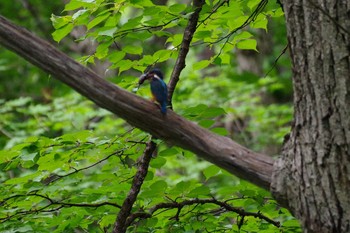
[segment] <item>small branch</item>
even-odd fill
[[[202,24],[204,24],[206,20],[207,20],[214,14],[218,11],[218,9],[226,3],[229,4],[229,0],[224,0],[222,1],[217,3],[213,8],[213,9],[206,18],[205,18],[198,23],[197,28]]]
[[[138,142],[134,141],[127,141],[132,143],[134,144],[130,146],[114,152],[102,159],[86,167],[80,168],[81,169],[71,168],[75,171],[62,175],[53,174],[49,177],[47,178],[43,181],[43,184],[48,185],[62,178],[67,177],[74,174],[84,170],[86,170],[95,166],[107,160],[111,157],[115,155],[118,155],[120,158],[124,153],[124,151],[134,146],[139,143],[142,143],[142,141]],[[132,128],[125,133],[117,137],[112,142],[111,141],[107,147],[108,148],[119,138],[123,137],[128,134],[134,129]],[[54,145],[50,145],[49,147],[56,146]]]
[[[264,78],[266,78],[272,70],[276,67],[277,63],[283,54],[285,54],[286,51],[289,46],[289,43],[287,43],[287,44],[280,54],[279,55],[275,60],[272,66],[269,71],[265,74]]]
[[[176,86],[179,80],[180,75],[181,71],[186,67],[185,61],[193,36],[194,32],[195,33],[199,17],[199,15],[203,5],[205,4],[205,0],[194,0],[193,3],[195,10],[189,19],[188,24],[185,29],[183,34],[183,38],[178,57],[177,58],[170,80],[168,84],[168,104],[172,110],[172,97]]]
[[[268,1],[269,0],[261,0],[257,7],[247,19],[245,22],[244,22],[238,27],[232,30],[226,35],[212,42],[203,42],[195,43],[194,46],[195,46],[208,43],[209,45],[220,43],[218,42],[224,41],[224,45],[221,48],[219,54],[221,53],[224,47],[229,41],[229,40],[233,34],[249,25],[252,21],[253,23],[257,17],[265,7],[267,5]]]
[[[32,196],[40,197],[44,199],[49,202],[49,204],[45,206],[38,209],[33,208],[33,209],[23,211],[19,211],[11,215],[9,215],[3,218],[0,218],[0,221],[3,222],[7,221],[17,216],[21,216],[25,215],[36,214],[42,212],[53,212],[65,207],[78,207],[97,208],[103,206],[112,206],[117,208],[121,208],[121,206],[115,203],[109,202],[93,203],[95,204],[85,203],[71,203],[59,201],[54,200],[46,196],[40,194],[34,193],[29,193],[31,194],[26,194],[20,195],[22,194],[12,196],[4,199],[0,202],[0,206],[5,204],[7,201],[21,197],[25,197]],[[58,205],[58,207],[47,210],[50,207],[55,206]]]
[[[127,227],[126,223],[128,218],[130,215],[132,207],[136,200],[138,193],[139,193],[144,180],[147,174],[150,161],[153,153],[156,148],[156,145],[151,139],[147,144],[146,148],[140,160],[137,172],[132,182],[132,185],[127,196],[124,201],[119,212],[114,226],[113,233],[121,233],[126,232]]]
[[[178,209],[177,213],[173,218],[178,221],[181,209],[186,206],[202,204],[214,204],[220,207],[227,212],[232,212],[236,213],[241,216],[241,219],[244,219],[244,217],[251,217],[258,218],[267,222],[277,227],[280,227],[280,222],[274,220],[266,216],[259,212],[255,213],[256,212],[250,212],[246,211],[242,208],[238,207],[234,207],[226,202],[219,201],[213,198],[209,199],[200,199],[197,198],[193,199],[187,200],[180,202],[176,202],[160,203],[150,208],[148,212],[137,212],[131,215],[128,220],[127,224],[130,225],[137,219],[143,219],[152,217],[156,211],[163,209],[169,210],[172,209]]]
[[[78,169],[72,168],[75,170],[71,172],[64,175],[60,175],[54,174],[46,179],[42,182],[46,185],[50,184],[54,182],[58,181],[58,180],[68,176],[72,175],[81,171],[86,170],[95,166],[107,160],[111,157],[115,155],[119,155],[120,156],[123,154],[124,150],[124,149],[117,151],[113,153],[112,153],[104,158],[88,166]]]
[[[181,19],[179,18],[181,17],[177,16],[172,19],[166,22],[162,22],[164,23],[159,25],[153,26],[143,25],[140,27],[129,29],[121,30],[117,32],[114,36],[114,39],[121,38],[127,35],[128,33],[135,32],[149,31],[164,27],[176,20]],[[119,47],[114,40],[114,42],[118,49]]]

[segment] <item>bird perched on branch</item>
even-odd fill
[[[162,72],[158,69],[152,69],[152,70],[144,74],[140,77],[139,84],[140,86],[146,80],[150,80],[150,87],[153,98],[152,97],[153,101],[158,103],[162,114],[165,115],[167,110],[167,93],[168,95],[167,87],[166,83],[163,80],[163,76]]]

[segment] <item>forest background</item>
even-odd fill
[[[0,138],[1,224],[0,229],[7,232],[110,232],[113,228],[122,205],[133,186],[133,179],[138,169],[141,157],[151,136],[147,133],[131,126],[113,114],[100,108],[71,89],[0,46]],[[193,37],[180,80],[175,90],[172,101],[174,111],[188,119],[218,134],[229,137],[250,149],[274,156],[279,156],[284,136],[289,132],[293,113],[290,59],[288,55],[286,33],[283,11],[277,2],[251,1],[206,1],[200,14],[197,29]],[[193,12],[191,2],[163,1],[69,1],[54,1],[24,0],[20,1],[1,1],[0,14],[40,36],[94,71],[102,77],[133,93],[140,75],[152,66],[161,68],[168,83],[174,68],[187,23]],[[234,176],[216,166],[201,159],[191,152],[165,143],[157,139],[152,139],[158,145],[149,166],[147,175],[126,224],[129,232],[300,232],[299,222],[274,201],[269,192]],[[146,99],[150,97],[149,88],[146,84],[135,93]]]

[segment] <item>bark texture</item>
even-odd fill
[[[152,134],[156,137],[164,140],[173,145],[176,145],[193,152],[202,158],[238,176],[266,189],[269,189],[271,180],[273,162],[272,158],[266,155],[254,152],[240,145],[228,138],[217,135],[183,118],[169,109],[166,116],[162,115],[157,107],[151,102],[126,91],[103,79],[90,70],[56,49],[53,46],[20,27],[14,25],[4,18],[0,16],[0,44],[13,51],[45,71],[51,74],[57,79],[68,85],[84,96],[95,102],[99,106],[108,110],[116,114],[132,125]]]
[[[333,0],[329,1],[315,0],[298,0],[294,1],[283,1],[287,24],[287,28],[293,67],[294,102],[295,114],[291,133],[286,139],[281,158],[275,162],[272,189],[275,197],[281,202],[285,203],[296,217],[300,219],[305,232],[321,233],[326,232],[350,232],[350,38],[349,34],[350,18],[350,0]]]

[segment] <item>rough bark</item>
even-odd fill
[[[331,1],[311,0],[299,0],[295,1],[283,1],[287,24],[287,29],[293,68],[294,102],[295,114],[292,130],[284,145],[283,156],[275,162],[272,190],[276,198],[285,204],[302,223],[304,232],[350,232],[350,74],[350,38],[349,34],[350,16],[350,2],[346,0]]]
[[[116,114],[132,125],[150,133],[158,138],[163,139],[173,145],[176,145],[193,152],[202,158],[225,169],[230,172],[259,186],[264,188],[269,189],[271,180],[273,160],[268,156],[254,152],[236,143],[228,138],[217,135],[183,118],[172,111],[169,110],[166,116],[162,116],[158,108],[151,102],[126,91],[101,78],[93,72],[56,49],[51,45],[35,36],[31,33],[10,23],[4,18],[0,16],[0,44],[15,52],[40,68],[51,74],[56,78],[68,85],[100,106]]]

